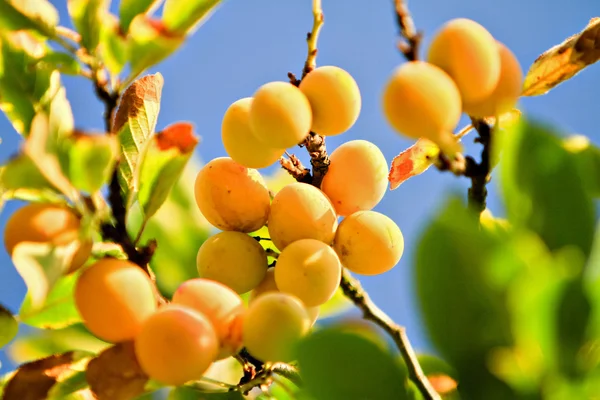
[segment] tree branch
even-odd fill
[[[318,51],[317,46],[318,37],[322,26],[324,22],[324,16],[321,5],[321,0],[313,0],[313,26],[311,31],[307,35],[308,52],[302,75],[302,79],[316,67],[316,59]]]
[[[403,327],[399,326],[373,303],[358,281],[354,278],[344,269],[340,285],[345,295],[358,307],[363,311],[364,318],[373,322],[382,327],[394,340],[397,345],[408,368],[410,377],[418,387],[425,399],[430,400],[437,400],[441,398],[430,385],[421,368]],[[330,162],[325,145],[325,138],[311,131],[302,144],[307,150],[311,158],[312,174],[308,173],[311,183],[319,189],[321,183],[328,170]],[[407,40],[409,45],[404,53],[408,60],[416,60],[421,36],[415,32],[414,25],[407,8],[402,1],[396,1],[396,10],[402,34]],[[323,22],[323,16],[320,1],[314,0],[313,7],[314,22],[312,34],[307,36],[308,55],[302,77],[303,79],[316,65],[317,43],[318,33]],[[307,178],[306,170],[295,156],[291,156],[289,161],[282,158],[281,165],[299,181],[306,182]],[[299,85],[301,80],[296,79],[293,73],[288,73],[291,84]],[[260,381],[256,386],[265,383]]]
[[[490,175],[492,170],[492,165],[490,160],[491,154],[491,133],[490,120],[478,119],[472,118],[472,124],[479,136],[474,141],[483,144],[483,149],[481,155],[481,160],[478,164],[473,157],[458,155],[455,159],[451,160],[441,153],[435,164],[440,171],[449,171],[458,176],[464,176],[471,179],[471,186],[468,191],[468,205],[474,210],[480,213],[486,208],[487,190],[486,186],[490,179]]]
[[[344,268],[340,285],[344,294],[363,312],[363,318],[373,322],[382,328],[392,337],[398,348],[407,366],[409,375],[412,381],[416,384],[424,398],[428,400],[440,400],[441,398],[432,387],[421,368],[415,353],[406,334],[405,328],[397,324],[387,315],[373,303],[367,293],[362,287],[359,281],[355,278]]]
[[[481,154],[481,161],[477,164],[471,157],[467,157],[467,168],[464,175],[471,179],[471,186],[468,191],[468,203],[471,208],[479,213],[485,210],[488,191],[486,186],[490,179],[491,171],[491,164],[490,160],[491,152],[491,129],[489,124],[482,120],[472,118],[472,122],[479,135],[475,141],[481,143],[483,147]]]
[[[325,144],[325,138],[314,132],[310,132],[300,145],[306,148],[311,158],[312,174],[310,170],[304,167],[295,155],[289,155],[290,160],[281,159],[280,163],[297,181],[302,182],[309,183],[319,188],[324,177],[327,172],[330,163]],[[324,15],[322,9],[320,0],[313,0],[313,24],[312,31],[307,34],[307,42],[308,52],[302,75],[302,79],[309,73],[316,68],[316,59],[318,51],[317,44],[319,33],[324,22]],[[298,86],[301,82],[291,71],[288,75],[291,84]]]
[[[406,0],[395,0],[394,2],[397,22],[399,29],[401,38],[398,43],[398,49],[401,51],[408,61],[414,61],[419,59],[418,53],[419,51],[422,38],[422,34],[416,30],[412,17],[406,4]]]

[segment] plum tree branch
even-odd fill
[[[412,381],[416,384],[424,398],[428,400],[440,400],[441,398],[433,388],[422,370],[418,360],[406,333],[406,329],[394,322],[391,318],[375,305],[367,293],[362,287],[359,281],[355,278],[344,268],[342,275],[340,286],[343,292],[363,313],[363,318],[373,322],[382,328],[392,337],[398,348],[407,366],[409,375]]]
[[[492,169],[492,165],[490,160],[491,154],[491,134],[490,119],[478,119],[472,118],[472,124],[479,136],[474,141],[483,144],[480,163],[476,162],[474,158],[470,156],[465,157],[461,155],[452,160],[441,154],[436,161],[436,167],[441,171],[449,171],[458,176],[464,176],[470,178],[471,182],[471,186],[468,191],[468,203],[471,208],[480,214],[486,208],[487,190],[487,183],[489,182]],[[495,118],[497,125],[499,121]]]
[[[325,144],[325,138],[314,132],[309,132],[303,142],[299,145],[305,147],[311,158],[312,174],[310,170],[304,167],[295,155],[289,155],[289,160],[282,158],[279,163],[298,181],[312,184],[317,187],[320,187],[323,178],[327,172],[330,163]],[[320,0],[313,0],[313,26],[311,32],[308,33],[306,38],[308,50],[307,57],[303,70],[302,79],[309,73],[316,68],[316,59],[318,51],[317,44],[320,31],[324,21],[324,15],[322,9]],[[291,83],[297,86],[302,82],[292,73],[287,73]]]
[[[322,26],[324,22],[324,16],[321,4],[321,0],[313,0],[313,26],[311,32],[307,33],[308,55],[303,70],[302,79],[316,67],[316,59],[318,51],[317,46],[318,37]]]
[[[408,368],[410,377],[415,383],[426,400],[439,400],[440,397],[431,386],[424,374],[413,350],[404,328],[396,323],[373,303],[357,279],[353,278],[349,272],[344,269],[340,285],[345,295],[359,308],[363,311],[364,318],[375,323],[384,329],[394,340]],[[281,165],[299,181],[312,183],[315,187],[320,188],[321,183],[328,170],[330,162],[325,145],[325,138],[311,131],[302,144],[307,150],[311,158],[312,176],[306,170],[295,156],[290,156],[290,160],[282,159]],[[408,60],[417,60],[418,51],[421,35],[416,32],[409,12],[403,1],[396,1],[396,10],[402,35],[408,41],[408,45],[403,52]],[[313,5],[313,12],[314,18],[313,31],[307,35],[308,55],[302,77],[303,78],[316,67],[317,43],[318,35],[324,19],[320,0],[314,0]],[[293,74],[289,72],[290,83],[297,85],[301,83]]]
[[[398,48],[404,55],[408,61],[413,61],[418,60],[419,56],[418,55],[422,38],[422,34],[416,30],[413,20],[406,3],[406,0],[395,0],[394,3],[397,22],[399,29],[401,38],[398,43]]]

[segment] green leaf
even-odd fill
[[[586,255],[590,254],[593,238],[595,219],[595,211],[591,196],[579,174],[578,168],[572,155],[563,147],[559,138],[548,128],[539,124],[522,119],[511,132],[506,132],[501,136],[502,144],[501,182],[509,219],[512,224],[536,231],[552,251],[568,245],[576,246]]]
[[[130,77],[127,81],[136,77],[147,69],[157,64],[162,61],[178,49],[185,42],[185,36],[169,32],[161,21],[143,15],[139,15],[132,21],[129,32],[129,57],[131,69],[130,73]]]
[[[59,16],[55,7],[48,0],[4,0],[0,2],[0,30],[6,29],[11,30],[33,29],[49,37],[54,36],[56,27],[59,21]]]
[[[69,151],[69,177],[72,183],[77,189],[92,194],[99,190],[109,180],[119,153],[119,147],[118,138],[113,135],[87,135],[82,133],[74,136]]]
[[[58,142],[66,137],[70,136],[74,131],[74,119],[71,107],[66,95],[66,91],[64,87],[60,87],[52,99],[49,108],[49,130],[53,136],[53,140],[59,144]],[[53,75],[58,78],[58,72]]]
[[[114,121],[113,132],[118,132],[119,141],[121,145],[123,159],[119,166],[122,179],[125,184],[124,190],[126,195],[139,190],[138,183],[134,178],[140,159],[140,154],[145,148],[155,129],[160,108],[160,99],[164,80],[161,73],[141,77],[126,89],[122,97]]]
[[[162,131],[153,136],[145,153],[139,171],[139,178],[140,186],[138,199],[147,220],[155,214],[165,201],[173,186],[179,179],[198,142],[198,138],[194,134],[192,124],[180,122],[169,126]]]
[[[68,198],[75,203],[81,202],[81,198],[80,194],[63,172],[63,168],[58,155],[59,150],[58,129],[56,128],[52,129],[51,122],[44,113],[38,113],[32,121],[30,134],[25,143],[24,152],[33,162],[37,167],[39,172],[56,188]]]
[[[123,32],[128,32],[131,23],[135,17],[141,14],[145,14],[149,12],[155,6],[160,4],[160,0],[121,0],[119,8],[120,22],[120,27]]]
[[[29,189],[38,190],[49,189],[54,191],[56,190],[41,173],[30,157],[25,154],[20,154],[15,157],[11,158],[6,165],[4,165],[0,171],[0,186],[5,190],[10,190]]]
[[[43,56],[37,60],[36,60],[34,65],[41,70],[57,70],[64,74],[73,75],[80,75],[82,68],[77,59],[69,53],[53,51]]]
[[[144,243],[145,240],[156,239],[160,244],[157,248],[151,261],[151,267],[156,275],[159,288],[165,296],[170,297],[179,285],[184,281],[198,276],[196,265],[196,258],[199,246],[211,235],[211,226],[200,212],[195,202],[192,182],[200,167],[194,158],[188,163],[182,175],[171,191],[167,200],[155,215],[148,221],[143,233],[140,243]],[[128,222],[129,233],[134,237],[141,228],[143,217],[141,210],[137,205],[131,209]]]
[[[296,352],[300,370],[306,389],[318,400],[333,400],[362,399],[373,398],[373,394],[377,392],[377,397],[383,399],[407,399],[406,383],[407,377],[405,371],[391,354],[384,351],[381,347],[362,336],[329,328],[315,332],[307,337],[299,344]]]
[[[30,124],[38,109],[44,106],[44,98],[51,88],[51,71],[30,67],[46,54],[46,47],[25,31],[0,33],[0,108],[12,123],[15,130],[26,136],[30,130]]]
[[[19,367],[15,375],[13,375],[7,383],[4,389],[3,400],[21,399],[46,399],[50,390],[54,385],[84,370],[87,363],[91,357],[90,353],[82,351],[71,351],[66,353],[53,355],[45,358],[24,364]]]
[[[186,386],[182,386],[174,388],[170,391],[167,399],[170,400],[243,400],[244,396],[238,391],[226,391],[204,392],[195,388]]]
[[[179,34],[187,34],[198,26],[199,23],[205,21],[212,13],[221,0],[191,0],[187,1],[171,0],[166,0],[164,5],[162,17],[163,22],[169,31]]]
[[[596,198],[600,198],[600,149],[592,144],[587,136],[579,135],[573,135],[566,138],[562,141],[563,147],[571,153],[578,169],[578,174],[582,179],[589,192]]]
[[[565,375],[572,378],[581,378],[585,372],[580,364],[580,354],[587,339],[587,328],[590,320],[591,310],[590,302],[585,293],[583,284],[579,279],[568,283],[562,293],[557,311],[558,315],[555,327],[558,337],[558,351],[560,366]]]
[[[416,259],[416,279],[417,293],[425,324],[430,337],[437,348],[449,362],[457,367],[474,362],[482,362],[487,352],[492,348],[510,343],[510,327],[502,296],[493,277],[485,268],[489,258],[499,245],[495,237],[483,230],[479,229],[476,215],[468,210],[457,198],[451,198],[444,208],[434,219],[426,230],[419,243]],[[464,328],[470,326],[477,326],[476,330]]]
[[[30,304],[28,308],[31,313],[35,310],[40,310],[44,305],[52,289],[62,275],[66,273],[76,252],[79,247],[79,241],[76,240],[64,246],[55,246],[51,244],[47,244],[28,242],[22,242],[16,246],[13,252],[12,259],[17,270],[25,282],[28,290],[27,294]]]
[[[8,310],[0,304],[0,348],[5,346],[17,335],[18,331],[18,323],[10,311]]]
[[[83,324],[76,324],[60,329],[56,329],[40,330],[30,329],[31,332],[24,333],[18,336],[7,348],[7,353],[12,360],[16,363],[23,363],[65,352],[75,349],[82,350],[95,354],[110,346],[110,344],[100,340],[94,336],[87,330]]]
[[[67,3],[69,13],[75,27],[81,36],[81,44],[92,54],[94,54],[99,43],[100,39],[100,33],[109,4],[108,0],[68,0]]]
[[[128,60],[128,52],[126,36],[121,34],[118,19],[112,14],[107,14],[104,20],[101,31],[99,51],[100,56],[110,73],[115,76],[121,72]]]
[[[19,317],[22,322],[28,325],[44,329],[59,329],[83,321],[75,306],[74,293],[75,283],[80,273],[73,273],[58,279],[54,286],[50,291],[43,305],[37,308],[33,308],[32,299],[28,294],[24,300],[19,311]]]
[[[71,375],[58,381],[48,392],[47,399],[50,400],[85,400],[91,398],[91,391],[89,390],[85,371],[76,371]]]

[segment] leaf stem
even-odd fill
[[[367,293],[362,287],[359,281],[355,278],[344,268],[340,285],[344,294],[363,312],[363,318],[373,322],[382,328],[392,337],[398,348],[407,366],[409,375],[412,381],[416,384],[424,398],[428,400],[440,400],[441,398],[433,388],[423,372],[406,333],[406,329],[396,323],[386,314],[374,304]]]

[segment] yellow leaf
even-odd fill
[[[596,62],[600,59],[600,17],[596,17],[591,19],[589,23],[583,31],[566,39],[563,43],[553,47],[538,57],[530,68],[525,79],[522,96],[535,96],[544,94],[557,85],[573,77],[583,69],[588,66]]]

